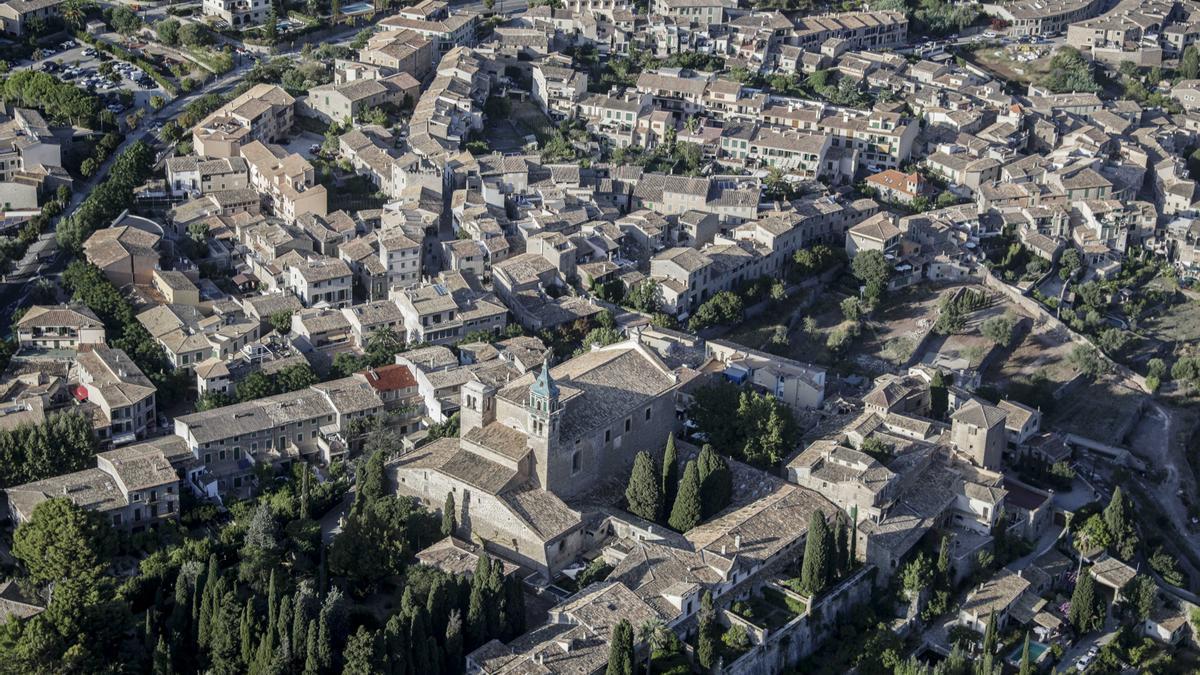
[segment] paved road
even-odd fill
[[[24,257],[5,278],[12,280],[0,282],[0,305],[3,309],[0,319],[0,334],[8,334],[9,320],[15,310],[23,305],[29,296],[35,283],[40,279],[47,279],[55,284],[70,261],[70,255],[63,251],[58,252],[49,260],[38,260],[39,253],[55,247],[56,220],[29,249]],[[118,156],[136,141],[143,140],[152,144],[158,143],[149,130],[154,122],[164,122],[179,114],[187,104],[207,93],[220,93],[235,86],[252,64],[247,62],[202,89],[176,99],[157,112],[148,115],[140,127],[129,132],[125,139],[91,178],[77,181],[71,202],[64,213],[71,214],[86,197],[105,177]]]

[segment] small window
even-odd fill
[[[645,411],[645,420],[647,421],[651,420],[652,414],[652,409],[651,407],[647,407]]]
[[[625,421],[624,428],[625,432],[629,432],[631,429],[631,418],[627,418]]]

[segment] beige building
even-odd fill
[[[46,20],[60,17],[60,8],[65,0],[9,0],[0,5],[0,22],[4,33],[16,36],[24,36],[29,29],[31,25],[40,25],[46,28]]]
[[[430,71],[439,54],[433,41],[420,33],[404,29],[379,32],[372,35],[366,46],[359,50],[359,60],[365,63],[390,69],[397,72],[407,73],[417,80],[422,80]]]
[[[75,349],[82,345],[104,344],[106,334],[103,322],[86,306],[61,305],[47,306],[35,305],[28,308],[15,325],[16,335],[19,346],[23,349]]]
[[[202,11],[205,16],[214,17],[223,22],[227,26],[237,29],[252,27],[265,22],[270,13],[271,3],[267,0],[202,0]]]
[[[76,398],[81,398],[92,413],[94,428],[102,441],[120,445],[143,439],[156,428],[156,388],[124,351],[99,345],[92,345],[78,352],[73,373],[81,384],[76,390]]]
[[[159,262],[158,245],[161,239],[160,235],[132,225],[122,225],[97,230],[84,243],[84,254],[88,261],[98,267],[115,286],[122,287],[131,284],[148,285],[152,283],[153,273]]]
[[[240,157],[224,157],[207,159],[190,155],[168,158],[166,165],[168,187],[172,192],[183,193],[197,192],[203,194],[221,190],[246,189],[249,185],[247,162]]]
[[[313,115],[324,121],[357,120],[360,115],[372,109],[386,106],[398,108],[406,103],[414,104],[420,92],[420,82],[408,73],[402,72],[385,78],[357,80],[341,84],[325,84],[309,89],[306,105]]]
[[[165,437],[160,439],[96,454],[97,467],[8,488],[6,492],[10,516],[17,525],[29,522],[35,508],[43,502],[53,498],[65,497],[78,506],[98,513],[116,529],[137,533],[179,516],[180,481],[175,465],[191,455],[178,437]]]
[[[294,223],[299,216],[310,213],[323,217],[327,215],[327,188],[316,183],[314,167],[305,158],[297,153],[288,154],[284,148],[276,145],[266,145],[256,140],[241,146],[240,153],[248,164],[250,185],[262,195],[269,212],[289,223]]]
[[[168,304],[178,304],[195,306],[200,304],[200,292],[193,282],[182,272],[159,270],[155,269],[152,274],[152,287],[161,294]]]
[[[243,146],[255,141],[271,143],[284,138],[290,131],[293,124],[295,99],[280,87],[269,84],[258,84],[207,116],[192,129],[193,148],[196,155],[210,157],[238,157]]]
[[[1003,452],[1007,444],[1006,413],[1003,409],[972,399],[952,414],[951,440],[958,451],[968,456],[975,465],[990,469],[998,469],[1001,465]]]

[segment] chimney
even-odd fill
[[[734,550],[739,552],[741,544],[741,538],[740,534],[736,534],[734,540]]]
[[[726,545],[723,544],[721,548],[721,554],[722,556],[727,555],[727,549]]]

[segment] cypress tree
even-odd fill
[[[329,622],[329,613],[323,610],[318,617],[318,637],[317,641],[318,661],[318,666],[321,671],[327,671],[331,669],[333,665],[333,648]]]
[[[526,630],[525,603],[523,589],[520,581],[514,577],[509,577],[505,585],[505,622],[506,634],[512,639],[524,634]]]
[[[200,601],[197,641],[201,647],[208,647],[209,639],[215,612],[214,610],[218,601],[215,597],[219,574],[216,554],[211,554],[209,560],[204,586]]]
[[[662,496],[662,505],[673,505],[675,500],[679,482],[679,460],[673,431],[668,437],[664,452],[660,492]]]
[[[487,602],[485,606],[488,625],[488,631],[491,637],[501,637],[505,635],[506,628],[503,624],[507,615],[506,604],[506,593],[504,583],[503,571],[504,565],[502,561],[494,561],[491,567],[486,588]]]
[[[279,600],[278,595],[279,591],[278,587],[277,570],[272,568],[269,579],[267,603],[268,617],[267,631],[273,634],[277,632],[277,612]]]
[[[456,516],[456,506],[453,492],[448,492],[445,501],[442,513],[441,526],[441,533],[443,537],[451,536],[457,529]]]
[[[949,553],[949,541],[948,536],[944,535],[941,540],[939,554],[937,562],[937,572],[943,584],[949,587],[951,582],[951,577]]]
[[[996,623],[997,618],[994,609],[989,613],[987,625],[982,642],[982,651],[985,656],[995,653],[998,640]]]
[[[310,618],[308,597],[303,588],[297,590],[293,602],[293,618],[291,626],[291,647],[297,660],[304,659],[307,646],[307,639],[306,632]]]
[[[634,663],[633,640],[633,632],[632,627],[628,620],[622,618],[613,629],[610,645],[606,675],[633,675]]]
[[[292,604],[292,596],[284,594],[280,602],[280,606],[277,615],[277,626],[278,628],[276,640],[278,647],[283,649],[285,660],[290,660],[293,644],[291,638]]]
[[[464,671],[463,636],[463,624],[460,610],[456,608],[450,611],[445,633],[444,649],[446,662],[446,674],[451,675],[461,675]]]
[[[176,577],[174,592],[174,606],[169,621],[169,628],[178,641],[188,632],[188,624],[190,623],[192,594],[186,576],[181,573]]]
[[[317,619],[310,620],[306,631],[307,637],[305,667],[304,665],[303,675],[319,675],[321,670],[318,647],[318,636]]]
[[[840,510],[837,514],[835,527],[836,531],[835,541],[836,563],[836,570],[838,574],[845,574],[849,572],[848,532],[845,517]]]
[[[243,665],[248,669],[253,662],[254,658],[254,650],[255,644],[253,639],[254,633],[254,629],[253,622],[254,618],[253,607],[253,598],[251,598],[243,608],[239,632],[240,642],[239,646]]]
[[[165,639],[163,636],[159,636],[152,658],[152,671],[153,675],[172,675],[174,672],[171,654]]]
[[[472,646],[477,647],[481,645],[491,638],[486,623],[486,588],[491,566],[490,558],[486,552],[481,552],[471,583],[467,617],[467,632]]]
[[[851,506],[850,517],[849,546],[848,560],[851,570],[857,563],[856,557],[857,539],[857,514],[858,510],[857,505]]]
[[[825,588],[829,580],[830,567],[833,561],[831,536],[823,514],[819,511],[814,511],[810,518],[801,570],[801,586],[811,595],[816,596]]]
[[[1114,491],[1109,503],[1102,513],[1113,543],[1113,547],[1121,558],[1127,560],[1133,557],[1136,552],[1137,542],[1136,530],[1129,516],[1129,505],[1119,485]]]
[[[662,497],[655,474],[655,470],[652,457],[647,451],[641,451],[636,455],[625,493],[629,512],[643,519],[655,522],[660,520],[662,512]]]
[[[415,674],[426,674],[432,672],[434,666],[430,659],[427,644],[430,638],[427,632],[426,623],[423,609],[418,609],[411,620],[408,643],[411,655],[411,671]]]
[[[1019,668],[1019,675],[1033,675],[1033,668],[1031,660],[1030,647],[1030,637],[1028,631],[1025,634],[1024,643]]]
[[[702,507],[702,518],[706,519],[718,513],[728,505],[732,495],[732,476],[724,458],[719,455],[710,445],[706,444],[702,449],[697,462],[701,487]]]
[[[450,608],[449,588],[445,579],[439,576],[431,583],[425,606],[430,625],[430,631],[432,635],[439,635],[444,634]]]
[[[1103,621],[1103,616],[1098,614],[1099,605],[1092,578],[1089,570],[1082,570],[1077,578],[1070,605],[1068,619],[1080,634],[1087,633],[1099,628]]]
[[[409,643],[409,634],[411,618],[400,614],[393,614],[386,624],[384,631],[384,640],[386,657],[391,675],[405,675],[410,671],[409,662],[411,658]]]
[[[935,419],[942,419],[946,413],[948,408],[948,391],[944,376],[940,370],[936,370],[931,380],[930,387],[930,396],[931,416]]]
[[[702,599],[700,614],[698,620],[697,655],[697,659],[702,669],[706,672],[710,671],[715,665],[717,656],[715,613],[711,591],[705,590]]]
[[[679,532],[685,532],[693,528],[701,521],[702,509],[699,474],[695,460],[689,460],[685,467],[682,480],[668,522],[669,526]]]

